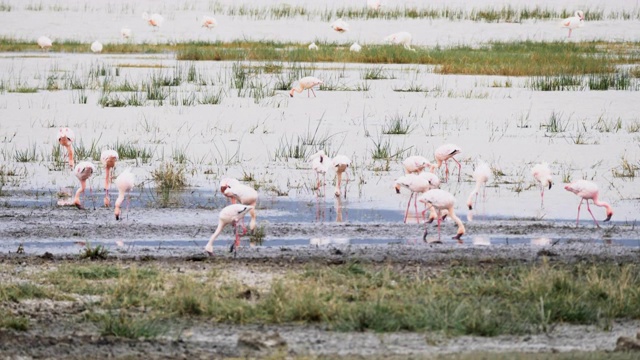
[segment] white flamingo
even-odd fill
[[[399,32],[386,36],[384,39],[384,41],[394,44],[399,45],[403,45],[405,49],[407,49],[413,51],[417,51],[411,47],[412,35],[408,32]]]
[[[348,168],[351,164],[351,160],[347,156],[343,155],[336,155],[331,161],[336,172],[336,185],[335,196],[339,198],[341,195],[341,188],[342,174],[345,173]],[[346,200],[347,187],[345,184],[345,198]],[[347,176],[347,183],[348,181],[348,174]]]
[[[403,166],[406,174],[414,173],[417,174],[421,173],[427,167],[431,168],[431,164],[425,157],[421,156],[410,156],[403,161]]]
[[[350,47],[350,51],[353,52],[360,52],[362,48],[363,47],[356,42],[354,42]]]
[[[240,235],[237,228],[240,222],[248,212],[250,212],[254,207],[240,204],[233,204],[223,208],[220,212],[218,225],[215,232],[213,233],[205,247],[204,251],[213,257],[213,242],[220,234],[225,226],[231,224],[235,229],[235,241],[230,250],[233,251],[240,245]],[[244,233],[247,229],[243,227]]]
[[[91,44],[90,48],[93,53],[98,53],[102,52],[103,48],[103,46],[99,41],[95,41]]]
[[[206,15],[202,17],[202,27],[209,29],[209,30],[214,28],[217,26],[217,22],[215,18],[208,16],[206,16]]]
[[[243,205],[248,205],[252,207],[250,211],[251,219],[250,226],[250,230],[254,230],[256,226],[256,217],[255,208],[257,205],[258,194],[255,189],[236,180],[231,182],[228,177],[225,181],[221,182],[221,190],[226,197],[231,198],[233,203],[237,202]]]
[[[52,46],[52,41],[49,37],[45,36],[42,36],[37,39],[37,43],[43,51],[48,51]]]
[[[116,178],[115,183],[116,187],[118,188],[119,194],[115,204],[115,208],[114,212],[116,220],[120,220],[121,210],[121,206],[126,194],[128,194],[127,211],[129,206],[130,200],[130,193],[134,187],[135,183],[135,175],[132,173],[130,168],[128,168],[124,171]]]
[[[456,160],[454,156],[461,153],[461,148],[454,144],[446,144],[437,148],[435,151],[436,165],[432,164],[429,171],[433,172],[441,167],[443,161],[445,165],[445,182],[448,182],[449,171],[448,166],[448,160],[453,159],[457,163],[459,168],[458,177],[458,181],[460,181],[461,169],[461,164]]]
[[[298,85],[293,87],[289,93],[292,98],[295,92],[301,93],[303,90],[307,90],[308,94],[308,97],[310,97],[309,91],[313,92],[315,98],[316,97],[315,90],[314,92],[313,87],[323,84],[323,81],[315,77],[311,76],[301,78],[298,82]]]
[[[314,43],[316,42],[312,42],[308,47],[309,50],[319,50],[319,47]]]
[[[75,168],[74,173],[80,182],[81,186],[76,192],[74,199],[74,204],[77,208],[82,209],[84,208],[80,200],[80,194],[84,194],[86,187],[86,182],[92,175],[96,171],[94,166],[91,162],[85,161],[81,161]]]
[[[376,11],[380,10],[381,5],[381,0],[367,0],[367,7],[372,10]]]
[[[569,39],[571,36],[572,30],[583,26],[584,24],[584,15],[583,11],[579,10],[577,10],[574,15],[574,16],[564,19],[561,23],[561,27],[569,29],[568,36]]]
[[[427,223],[431,223],[437,217],[438,231],[438,236],[440,239],[441,223],[443,219],[441,212],[443,210],[447,210],[447,215],[451,217],[458,226],[457,233],[453,238],[462,243],[461,237],[465,234],[465,228],[463,223],[456,215],[454,210],[455,202],[455,197],[447,191],[439,189],[433,189],[426,192],[419,197],[418,201],[424,203],[427,207],[432,209],[432,213],[436,216],[431,216]],[[425,231],[423,236],[423,240],[426,240],[426,236],[428,235],[427,226],[425,222]],[[426,208],[423,212],[423,217],[426,210]]]
[[[345,33],[343,32],[349,31],[349,25],[341,18],[332,23],[330,26],[333,30],[340,33]]]
[[[68,162],[71,169],[75,168],[74,167],[74,150],[72,144],[75,138],[74,134],[72,130],[68,128],[60,128],[58,132],[58,141],[60,145],[66,148],[68,155]]]
[[[405,213],[404,219],[404,223],[406,223],[412,198],[414,199],[415,214],[417,222],[420,222],[417,208],[418,194],[421,194],[429,190],[437,188],[440,186],[440,180],[435,174],[423,172],[419,174],[408,174],[400,177],[395,181],[394,186],[396,193],[399,194],[402,187],[409,189],[411,193],[410,196]]]
[[[485,162],[479,162],[479,163],[474,172],[473,177],[476,182],[476,185],[470,194],[467,201],[467,205],[469,210],[473,209],[473,199],[475,194],[475,201],[477,204],[477,198],[481,188],[483,189],[483,200],[486,196],[486,185],[488,181],[492,178],[492,172],[490,166]]]
[[[535,164],[532,168],[532,174],[536,180],[540,184],[541,192],[541,207],[544,207],[544,195],[545,187],[549,186],[548,189],[551,189],[553,182],[551,174],[551,170],[546,162]]]
[[[323,180],[322,184],[324,190],[326,181],[326,174],[328,170],[331,165],[331,158],[327,157],[323,150],[321,150],[316,153],[310,156],[308,160],[312,162],[312,168],[315,172],[317,177],[317,188],[319,193],[318,197],[320,193],[320,176],[322,175]],[[326,195],[326,189],[322,192]]]

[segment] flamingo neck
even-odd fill
[[[119,194],[116,201],[115,206],[116,208],[120,208],[121,205],[124,200],[125,196],[125,191],[121,190],[119,190]]]
[[[597,194],[596,196],[594,196],[592,200],[595,205],[601,207],[605,207],[607,215],[611,214],[613,213],[612,208],[607,202],[601,201],[599,199]]]
[[[465,233],[466,230],[465,229],[464,225],[460,219],[457,216],[454,211],[453,207],[450,207],[448,210],[449,215],[458,226],[458,229],[457,234],[461,235]]]
[[[215,239],[219,236],[223,229],[226,224],[221,220],[219,220],[218,225],[215,232],[211,236],[207,245],[207,247],[213,246],[213,243]]]

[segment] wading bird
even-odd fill
[[[368,8],[372,10],[377,11],[380,9],[381,5],[381,0],[367,0],[367,4]]]
[[[49,50],[52,46],[52,41],[49,37],[45,36],[42,36],[37,39],[37,43],[43,51],[45,51]]]
[[[461,165],[455,158],[454,156],[461,153],[461,148],[454,144],[446,144],[437,148],[435,151],[436,165],[432,164],[429,171],[434,172],[436,168],[440,168],[444,161],[445,167],[445,182],[448,182],[449,171],[448,166],[448,160],[452,159],[458,164],[459,170],[458,177],[458,181],[460,181]]]
[[[93,53],[98,53],[102,52],[103,48],[103,46],[99,41],[95,41],[91,44],[90,48]]]
[[[207,253],[211,256],[213,256],[213,243],[222,231],[225,226],[231,224],[235,229],[235,242],[231,247],[231,251],[236,250],[240,243],[240,235],[237,228],[240,220],[244,218],[245,215],[253,209],[254,207],[240,204],[232,204],[222,209],[219,215],[219,220],[217,228],[210,238],[204,250]],[[245,234],[246,232],[246,228],[242,227]]]
[[[483,201],[486,197],[486,186],[487,182],[491,179],[492,175],[491,169],[487,163],[483,162],[479,162],[473,174],[473,177],[476,182],[476,186],[475,187],[470,194],[467,201],[467,205],[469,210],[473,209],[473,199],[475,194],[475,201],[477,204],[477,198],[481,188],[482,188],[483,192]]]
[[[331,162],[336,172],[336,185],[335,196],[340,198],[341,194],[341,188],[342,174],[345,173],[348,168],[351,164],[351,160],[347,156],[343,155],[337,155],[329,162]],[[345,198],[346,200],[347,185],[345,185]],[[349,177],[347,173],[347,184]]]
[[[404,223],[406,223],[412,198],[415,196],[414,200],[415,216],[418,223],[420,222],[417,206],[418,193],[422,194],[427,191],[433,189],[438,188],[440,184],[440,180],[435,174],[423,172],[417,175],[415,174],[408,174],[400,177],[395,181],[394,186],[396,193],[399,194],[402,187],[409,189],[411,193],[410,196],[405,213],[404,219]]]
[[[440,239],[441,223],[443,219],[441,215],[442,210],[447,210],[447,215],[451,217],[458,226],[457,234],[453,238],[462,243],[461,237],[465,234],[465,228],[461,220],[456,215],[454,210],[455,202],[455,197],[448,192],[440,189],[433,189],[426,192],[419,197],[418,201],[424,203],[427,208],[431,208],[432,212],[432,216],[430,216],[429,221],[425,223],[425,231],[423,237],[425,241],[428,234],[427,229],[427,223],[431,223],[437,217],[438,232],[438,236]],[[423,212],[423,217],[427,210],[426,208]]]
[[[417,51],[411,47],[412,35],[408,32],[399,32],[386,36],[383,40],[386,42],[393,44],[399,45],[403,45],[405,49],[407,49],[413,51]]]
[[[613,214],[611,206],[607,203],[599,200],[599,190],[597,185],[593,182],[585,180],[579,180],[564,186],[565,190],[569,191],[581,197],[581,200],[578,206],[578,211],[576,225],[579,226],[580,210],[582,204],[586,199],[587,208],[598,228],[600,227],[589,206],[589,200],[592,200],[593,204],[600,207],[605,207],[607,216],[605,222],[610,220]]]
[[[331,28],[337,32],[342,33],[349,31],[349,25],[344,21],[340,18],[332,23],[330,26]]]
[[[202,17],[202,27],[204,27],[208,29],[212,29],[216,27],[217,26],[217,22],[214,17],[207,16],[206,15]]]
[[[157,13],[150,15],[146,12],[143,12],[142,17],[142,19],[155,29],[161,27],[164,20],[163,16]]]
[[[249,230],[254,230],[256,226],[256,216],[255,207],[257,206],[258,192],[253,188],[241,183],[235,179],[226,178],[221,183],[221,190],[225,196],[231,199],[234,204],[237,202],[243,205],[247,205],[253,207],[250,211],[251,219]]]
[[[130,201],[130,193],[134,187],[135,183],[135,175],[132,173],[130,168],[128,168],[124,171],[116,178],[115,183],[116,187],[118,188],[119,194],[115,204],[115,208],[114,212],[116,220],[120,220],[121,210],[121,206],[126,194],[128,195],[127,204],[127,212],[128,212]]]
[[[318,196],[320,196],[320,188],[321,184],[320,179],[320,175],[322,175],[323,179],[322,185],[323,189],[323,194],[326,195],[326,191],[325,187],[326,181],[326,174],[331,164],[331,159],[327,157],[323,150],[321,150],[316,153],[310,156],[309,160],[312,164],[312,168],[316,173],[317,178],[317,182]]]
[[[128,39],[131,37],[132,33],[131,29],[126,27],[122,27],[120,31],[121,37],[124,39]]]
[[[431,164],[425,157],[421,156],[410,156],[403,161],[403,166],[406,174],[414,173],[417,174],[421,173],[427,167],[431,168]]]
[[[568,36],[569,39],[571,36],[572,30],[583,26],[584,24],[584,15],[583,11],[579,10],[577,10],[574,15],[574,16],[564,19],[561,23],[561,27],[569,29]]]
[[[68,156],[68,162],[71,169],[75,168],[74,167],[74,157],[73,142],[75,137],[73,131],[68,128],[60,128],[58,131],[58,141],[60,145],[66,148]]]
[[[308,97],[310,97],[309,91],[313,92],[315,98],[316,97],[315,90],[314,92],[313,87],[323,84],[323,81],[315,77],[309,76],[301,78],[298,82],[298,85],[293,87],[290,92],[290,96],[293,97],[295,92],[301,93],[303,90],[307,90],[308,94]]]
[[[551,188],[553,184],[551,173],[547,162],[535,164],[532,168],[532,174],[537,182],[539,182],[541,190],[541,207],[545,206],[544,205],[544,195],[545,187]]]
[[[357,42],[354,42],[350,47],[350,51],[355,52],[360,52],[362,48]]]
[[[113,150],[103,150],[101,154],[101,162],[105,168],[105,194],[104,203],[105,207],[110,207],[110,202],[109,191],[113,176],[112,171],[116,164],[119,158],[117,151]]]
[[[92,175],[96,171],[92,163],[87,161],[82,161],[76,166],[74,171],[75,175],[79,180],[81,185],[79,189],[76,192],[74,199],[74,205],[79,209],[84,209],[80,200],[80,194],[84,194],[86,187],[86,182]]]
[[[312,42],[308,47],[309,50],[317,50],[320,48],[314,43],[316,42]]]

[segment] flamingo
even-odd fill
[[[540,183],[541,189],[541,207],[545,206],[544,205],[544,193],[545,187],[551,188],[553,184],[551,175],[551,171],[549,168],[548,163],[545,162],[536,164],[532,168],[532,174],[536,180]]]
[[[67,149],[68,157],[68,162],[72,170],[74,166],[74,152],[73,148],[72,143],[75,137],[73,131],[68,128],[60,128],[58,132],[58,141],[61,145]]]
[[[340,18],[332,23],[330,26],[331,28],[337,32],[342,33],[349,31],[349,25],[344,21]]]
[[[96,171],[94,166],[91,162],[85,161],[81,161],[83,162],[78,163],[74,171],[76,177],[80,180],[81,186],[76,192],[74,199],[74,205],[79,209],[84,209],[80,200],[80,194],[83,194],[86,188],[86,182],[92,175]]]
[[[423,236],[423,240],[426,240],[427,232],[427,228],[426,223],[431,223],[437,217],[438,231],[438,235],[440,238],[440,226],[442,221],[441,210],[447,210],[447,214],[451,217],[458,226],[457,234],[453,238],[462,243],[461,237],[465,234],[465,228],[463,223],[456,215],[454,211],[455,197],[447,191],[439,189],[433,189],[426,192],[419,197],[418,201],[422,202],[426,206],[431,208],[432,212],[436,216],[430,216],[429,221],[425,223],[425,231]],[[423,218],[426,210],[423,211]]]
[[[416,196],[414,199],[414,203],[416,219],[419,224],[419,220],[417,206],[418,193],[423,193],[432,189],[438,188],[440,184],[440,180],[435,174],[429,173],[421,173],[419,174],[409,174],[399,177],[395,182],[394,187],[397,194],[400,194],[401,187],[409,189],[411,193],[405,214],[404,223],[406,223],[411,202],[414,195]]]
[[[124,39],[128,39],[131,37],[132,33],[131,29],[126,27],[122,27],[120,31],[121,37]]]
[[[322,149],[316,153],[310,156],[308,160],[312,162],[312,169],[316,172],[317,178],[317,188],[320,193],[320,175],[324,176],[323,177],[323,188],[326,181],[326,174],[330,165],[328,164],[332,161],[326,155]],[[326,189],[324,193],[326,196]]]
[[[52,46],[52,41],[49,37],[45,36],[42,36],[38,38],[37,41],[38,46],[40,46],[43,51],[48,51]]]
[[[422,172],[426,167],[431,167],[431,163],[423,156],[410,156],[403,161],[403,166],[405,170],[405,174],[415,173],[418,174]]]
[[[243,219],[245,215],[253,209],[254,207],[240,204],[232,204],[222,209],[219,215],[219,221],[215,232],[213,233],[205,247],[204,251],[213,257],[213,243],[226,225],[230,224],[235,227],[235,241],[231,248],[231,252],[238,247],[240,243],[240,236],[237,227],[239,224],[239,220]],[[242,229],[246,232],[246,227]]]
[[[568,38],[570,38],[573,28],[574,29],[584,26],[584,15],[583,11],[579,10],[577,10],[574,15],[574,16],[564,19],[561,23],[561,27],[570,29],[569,30],[568,34]]]
[[[116,220],[120,220],[121,210],[120,208],[125,197],[125,194],[129,193],[127,204],[127,211],[129,206],[130,200],[130,193],[134,187],[135,181],[135,175],[132,173],[130,168],[128,168],[124,171],[116,178],[115,183],[116,187],[118,188],[119,194],[115,204],[115,208],[114,212]]]
[[[230,178],[225,178],[221,179],[220,184],[220,193],[225,194],[226,189],[231,186],[236,186],[241,184],[237,179],[228,177]],[[236,203],[236,201],[235,197],[231,196],[227,196],[231,201],[232,205]]]
[[[143,12],[142,17],[147,23],[155,29],[161,27],[164,20],[163,16],[157,13],[150,15],[146,12]]]
[[[459,165],[458,181],[460,181],[461,164],[456,160],[454,156],[461,153],[461,148],[454,144],[446,144],[439,147],[435,150],[435,156],[437,163],[430,166],[430,171],[433,172],[436,168],[440,168],[444,161],[446,171],[445,172],[446,176],[444,181],[447,182],[449,174],[448,163],[448,159],[452,159]]]
[[[256,217],[255,208],[257,204],[258,194],[256,190],[249,186],[242,184],[238,180],[234,181],[227,181],[225,185],[221,185],[221,191],[224,186],[223,194],[228,197],[231,198],[233,203],[237,202],[243,205],[248,205],[252,207],[250,211],[251,219],[250,226],[250,230],[254,230],[256,226]]]
[[[91,44],[90,48],[93,53],[98,53],[102,52],[103,48],[103,46],[99,41],[95,41]]]
[[[412,51],[416,51],[415,49],[411,48],[412,35],[408,32],[399,32],[386,36],[383,40],[386,42],[399,45],[401,44],[405,47],[404,48]]]
[[[470,194],[467,201],[467,205],[469,210],[473,209],[472,203],[474,195],[477,203],[477,197],[481,188],[483,189],[483,200],[486,196],[486,183],[490,180],[492,176],[492,172],[488,164],[480,161],[474,172],[473,177],[476,182],[476,186]]]
[[[310,97],[309,91],[313,92],[315,98],[316,97],[315,90],[314,92],[313,87],[323,84],[323,81],[315,77],[309,76],[301,78],[298,82],[298,86],[293,87],[290,92],[290,96],[293,97],[295,92],[301,93],[303,90],[307,90],[308,94],[308,97]]]
[[[217,26],[217,22],[215,19],[215,18],[208,16],[203,16],[202,19],[202,27],[204,27],[210,30],[211,29],[215,28]]]
[[[330,161],[332,164],[336,171],[336,187],[335,196],[339,198],[341,194],[341,185],[342,175],[347,169],[351,164],[351,160],[347,156],[343,155],[337,155]],[[346,198],[347,187],[345,184],[345,200]]]
[[[350,47],[349,51],[350,50],[352,52],[360,52],[362,48],[357,42],[354,42]]]
[[[105,207],[109,207],[110,205],[109,190],[113,175],[110,176],[111,170],[115,167],[116,163],[119,159],[117,151],[113,150],[107,150],[102,151],[100,160],[105,168],[105,194],[104,203]]]
[[[572,192],[582,198],[578,206],[578,212],[576,226],[579,224],[580,210],[582,203],[586,200],[588,210],[598,228],[600,227],[589,206],[589,200],[592,200],[593,204],[601,207],[605,207],[607,216],[604,222],[610,221],[613,214],[612,207],[607,203],[599,200],[599,190],[597,185],[593,182],[585,180],[579,180],[564,186],[565,190]]]
[[[316,42],[312,42],[308,47],[309,50],[317,50],[320,48],[314,43]]]
[[[372,10],[377,11],[380,9],[381,5],[381,0],[367,0],[367,4],[368,8]]]

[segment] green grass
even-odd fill
[[[30,328],[30,323],[28,318],[23,316],[15,316],[4,312],[0,310],[0,329],[10,329],[18,331],[26,331]]]
[[[97,260],[103,260],[108,259],[109,251],[104,245],[91,246],[88,242],[81,252],[79,257],[82,259]]]

